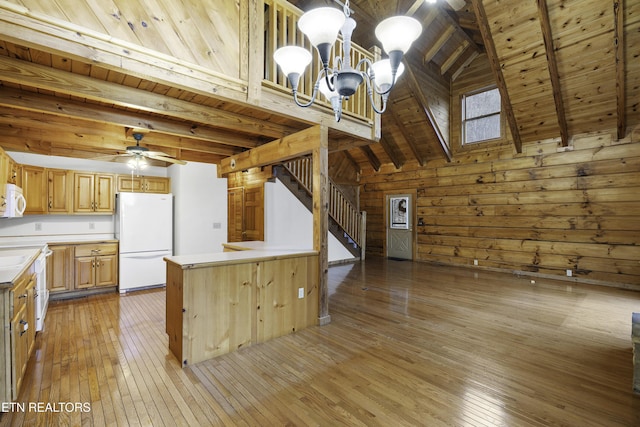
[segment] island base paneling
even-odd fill
[[[203,266],[183,265],[167,261],[167,280],[166,331],[169,337],[169,348],[183,366],[201,362],[255,343],[263,342],[316,324],[318,315],[318,255],[298,255],[280,256],[273,259],[250,259],[240,262],[210,263]]]

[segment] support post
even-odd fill
[[[319,252],[319,273],[318,324],[321,326],[330,323],[328,282],[328,211],[329,205],[328,182],[328,128],[321,124],[319,135],[319,143],[315,145],[312,152],[313,174],[313,230],[314,250]]]

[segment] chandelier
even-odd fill
[[[362,82],[366,82],[367,91],[373,110],[381,115],[386,109],[389,93],[404,70],[402,62],[403,56],[422,32],[422,26],[416,19],[406,16],[397,16],[388,18],[376,25],[375,34],[389,57],[373,63],[368,59],[361,59],[355,67],[351,67],[351,37],[357,23],[350,16],[349,0],[345,0],[342,11],[331,7],[317,8],[303,14],[298,21],[299,30],[306,35],[319,54],[322,66],[313,88],[312,96],[309,102],[303,104],[298,98],[298,87],[300,78],[308,64],[312,61],[312,55],[308,50],[297,46],[287,46],[277,49],[274,55],[274,59],[291,84],[294,101],[299,107],[310,107],[315,101],[318,91],[331,103],[336,121],[340,121],[342,113],[342,102],[354,94]],[[331,49],[336,41],[338,32],[342,33],[343,49],[343,56],[334,58],[334,68],[329,67]],[[376,106],[373,96],[374,92],[382,98],[380,107]]]

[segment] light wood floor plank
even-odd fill
[[[640,398],[632,393],[631,312],[640,310],[640,293],[630,291],[538,279],[536,284],[514,275],[370,258],[364,264],[332,266],[329,272],[331,324],[311,328],[183,369],[169,351],[164,320],[165,290],[142,291],[122,296],[111,294],[51,303],[44,330],[36,336],[36,351],[29,364],[19,402],[88,402],[92,411],[63,413],[43,412],[10,413],[0,416],[0,427],[26,425],[255,426],[259,425],[440,426],[640,426]]]

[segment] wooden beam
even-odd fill
[[[58,70],[36,64],[7,57],[0,55],[0,71],[3,80],[12,83],[30,86],[55,92],[61,94],[73,96],[128,108],[132,108],[151,113],[161,114],[170,117],[204,124],[215,123],[217,127],[249,134],[277,137],[290,133],[296,130],[267,120],[254,118],[231,112],[213,108],[118,84],[97,80],[89,77]]]
[[[210,143],[236,147],[251,148],[266,142],[263,137],[256,137],[252,138],[248,135],[240,135],[235,132],[226,131],[199,124],[192,124],[168,120],[160,116],[128,110],[126,111],[95,104],[90,104],[72,99],[68,99],[3,87],[0,91],[0,106],[9,107],[72,119],[77,119],[99,123],[107,123],[124,127],[147,129],[151,131],[179,137],[189,138]]]
[[[614,27],[614,41],[616,68],[616,94],[617,104],[616,108],[617,118],[617,139],[624,139],[626,132],[626,114],[625,110],[626,104],[625,81],[625,68],[624,43],[624,13],[623,6],[624,2],[621,0],[614,0],[614,14],[615,18]]]
[[[314,221],[313,230],[314,250],[319,252],[319,267],[318,271],[319,275],[318,304],[318,324],[322,326],[330,323],[331,319],[329,313],[328,268],[328,211],[329,207],[328,174],[328,128],[323,126],[313,128],[314,133],[319,139],[313,148],[312,155],[313,183],[312,185],[313,189],[312,195],[313,201],[313,217]]]
[[[382,147],[385,152],[389,157],[393,163],[396,169],[401,169],[404,164],[406,160],[404,156],[395,142],[392,138],[388,138],[383,135],[380,141]]]
[[[351,154],[347,151],[346,150],[342,152],[346,158],[358,175],[361,173],[362,169]]]
[[[467,49],[471,45],[467,41],[463,41],[463,43],[458,46],[441,65],[440,70],[441,75],[444,75],[463,54]]]
[[[219,175],[221,176],[255,167],[267,166],[312,153],[312,150],[320,144],[321,140],[321,130],[326,127],[317,125],[260,146],[239,154],[227,158],[220,162]]]
[[[451,81],[454,82],[471,62],[473,62],[474,59],[479,56],[479,52],[477,51],[473,51],[471,52],[467,52],[466,57],[458,67],[451,74]]]
[[[568,128],[562,94],[559,73],[556,59],[551,27],[546,0],[537,0],[538,6],[538,11],[545,48],[545,52],[547,59],[548,68],[550,76],[553,93],[557,116],[561,137],[561,143],[563,147],[569,146],[569,139]]]
[[[432,43],[428,50],[426,52],[423,57],[423,62],[427,62],[431,61],[436,54],[453,35],[457,28],[449,24],[444,31],[440,35],[436,41]]]
[[[377,157],[370,147],[371,146],[361,146],[360,149],[365,155],[367,158],[373,169],[377,172],[380,170],[381,164],[380,160]]]
[[[522,142],[519,130],[513,109],[504,77],[502,73],[501,66],[493,40],[486,12],[481,0],[471,0],[475,11],[479,26],[485,45],[486,52],[501,96],[502,104],[511,132],[515,148],[517,153],[522,153]]]

